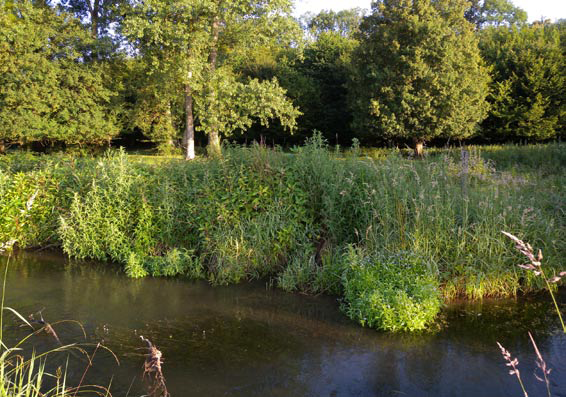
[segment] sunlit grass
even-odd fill
[[[258,146],[246,147],[226,146],[223,159],[200,158],[189,163],[178,157],[131,155],[114,151],[102,157],[77,159],[44,156],[19,163],[13,159],[0,159],[0,206],[0,216],[8,221],[0,225],[0,240],[15,234],[22,247],[54,245],[73,257],[115,261],[123,264],[129,276],[138,277],[149,275],[205,278],[218,285],[271,276],[284,290],[342,295],[347,281],[345,257],[350,248],[362,249],[369,257],[393,258],[403,251],[430,264],[444,300],[465,297],[472,299],[512,296],[546,287],[541,279],[519,272],[501,230],[506,230],[542,248],[549,263],[549,277],[553,277],[566,252],[564,207],[566,159],[564,145],[554,144],[534,146],[476,147],[434,150],[425,159],[415,160],[402,151],[379,149],[372,159],[368,150],[357,148],[341,152],[327,146],[319,136],[290,152]],[[30,195],[38,190],[35,208],[24,218],[20,213]]]

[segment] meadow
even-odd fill
[[[317,135],[302,146],[289,151],[258,146],[224,146],[222,158],[202,158],[189,162],[173,157],[129,155],[119,149],[98,157],[16,152],[0,157],[0,241],[16,240],[19,249],[59,249],[72,258],[119,262],[130,277],[182,276],[222,285],[266,277],[285,291],[339,296],[344,313],[362,325],[387,330],[418,330],[430,326],[444,302],[459,298],[507,297],[544,289],[543,281],[515,266],[523,260],[501,231],[510,232],[543,252],[549,276],[563,267],[566,250],[565,184],[566,148],[560,143],[531,146],[489,146],[431,150],[425,159],[415,159],[400,150],[331,148]]]

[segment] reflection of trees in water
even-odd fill
[[[40,258],[24,253],[13,262],[8,281],[8,298],[27,314],[46,306],[50,321],[73,318],[84,324],[92,344],[103,340],[120,358],[123,365],[112,370],[114,395],[127,390],[135,375],[133,390],[143,392],[141,377],[144,351],[138,335],[148,337],[158,345],[165,358],[163,370],[172,395],[281,395],[399,395],[482,395],[488,390],[495,395],[515,391],[499,355],[495,340],[499,340],[520,359],[523,370],[530,375],[534,366],[534,353],[528,342],[527,330],[533,331],[543,355],[555,370],[550,379],[557,385],[554,390],[565,391],[564,381],[552,376],[565,372],[566,342],[551,333],[558,323],[546,296],[453,305],[443,312],[440,328],[435,333],[389,334],[361,328],[340,313],[335,298],[301,296],[266,288],[262,282],[224,287],[211,287],[205,283],[174,279],[154,279],[132,280],[125,277],[116,266],[87,262],[78,263],[55,257]],[[111,357],[100,353],[88,375],[90,383],[104,384],[110,380]],[[80,331],[72,327],[55,328],[63,343],[80,340]],[[84,366],[70,366],[71,375],[81,375]],[[529,377],[528,387],[538,391],[534,377]]]

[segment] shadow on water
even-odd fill
[[[71,261],[56,255],[21,254],[11,261],[7,282],[7,305],[27,315],[46,308],[43,313],[52,323],[64,319],[76,319],[84,325],[91,348],[102,340],[119,358],[122,364],[118,367],[108,352],[98,351],[85,382],[112,386],[113,396],[139,396],[146,392],[142,377],[146,350],[141,335],[152,340],[163,353],[163,369],[169,391],[174,396],[486,396],[520,396],[521,392],[515,380],[509,375],[496,344],[498,340],[519,359],[521,371],[531,397],[546,395],[545,386],[534,379],[535,354],[528,341],[527,330],[533,333],[541,351],[553,371],[550,376],[555,396],[566,396],[566,338],[561,332],[552,305],[544,295],[513,300],[484,301],[480,303],[455,303],[443,311],[438,332],[411,335],[382,333],[362,328],[351,322],[341,313],[335,298],[323,296],[313,297],[285,293],[268,287],[262,282],[223,287],[211,287],[206,283],[175,279],[127,279],[118,268],[107,264]],[[62,343],[84,341],[81,327],[68,323],[53,325]],[[15,342],[30,331],[17,326],[15,317],[4,329],[9,342]],[[42,334],[33,339],[33,347],[41,351],[54,347],[54,340]],[[85,367],[84,360],[71,357],[70,376],[78,381]],[[65,365],[67,356],[50,358],[51,366]],[[566,300],[562,289],[561,302]],[[6,258],[0,258],[3,268]]]

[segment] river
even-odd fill
[[[45,320],[52,324],[62,343],[82,343],[91,355],[99,341],[110,349],[120,361],[119,367],[111,353],[99,348],[96,352],[92,367],[87,369],[84,384],[110,385],[113,396],[141,396],[147,392],[147,382],[142,379],[145,348],[140,336],[148,337],[164,354],[163,374],[172,397],[200,396],[522,396],[516,378],[511,377],[495,342],[500,341],[519,361],[520,370],[530,396],[546,396],[546,386],[533,377],[536,357],[526,332],[532,332],[549,367],[553,396],[566,396],[566,338],[560,329],[556,314],[546,294],[515,299],[454,303],[444,308],[434,331],[414,334],[394,334],[365,329],[347,319],[339,310],[339,302],[335,297],[288,294],[261,281],[215,288],[204,282],[161,278],[129,279],[115,266],[101,263],[73,261],[54,254],[22,253],[11,259],[7,275],[6,304],[27,316],[41,310]],[[68,376],[76,385],[87,367],[87,361],[78,354],[58,353],[49,357],[49,368],[65,367],[69,356]],[[4,342],[10,346],[31,332],[14,315],[4,314]],[[52,336],[41,332],[24,345],[26,351],[44,351],[58,346]],[[68,319],[80,321],[86,333],[86,340],[80,326],[72,322],[56,323]],[[563,308],[566,297],[563,288],[559,297]],[[4,270],[7,257],[1,257],[0,266]]]

